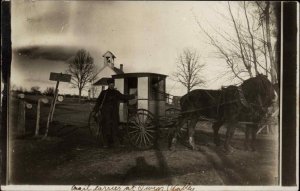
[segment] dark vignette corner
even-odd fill
[[[297,77],[296,72],[297,62],[296,57],[297,53],[296,51],[297,43],[296,39],[297,31],[297,2],[289,2],[283,4],[283,17],[284,19],[282,24],[283,30],[283,81],[282,86],[283,90],[282,105],[282,125],[283,123],[282,137],[282,186],[289,186],[296,185],[296,110],[295,106],[296,102],[296,79]],[[0,136],[1,134],[1,154],[0,152],[1,160],[1,183],[2,185],[6,183],[6,174],[7,130],[7,113],[9,81],[10,75],[11,55],[11,49],[10,6],[10,2],[1,2],[1,39],[2,43],[1,52],[2,56],[1,65],[2,78],[4,85],[2,108]]]
[[[0,135],[1,137],[1,154],[0,152],[1,160],[1,170],[0,174],[1,178],[1,185],[5,185],[7,183],[7,179],[6,175],[7,171],[6,165],[7,159],[7,134],[8,122],[7,118],[8,114],[8,102],[9,96],[8,96],[10,72],[11,60],[12,56],[11,55],[11,27],[10,2],[6,1],[1,1],[1,40],[2,44],[1,51],[1,65],[2,79],[4,86],[2,102],[1,121]]]
[[[297,76],[296,72],[297,66],[297,27],[297,6],[298,6],[297,2],[283,2],[283,21],[282,25],[283,29],[283,70],[282,89],[283,87],[282,102],[282,166],[282,172],[281,177],[283,186],[296,186],[296,140],[296,119],[296,80]]]

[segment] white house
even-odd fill
[[[104,61],[104,65],[97,76],[97,80],[96,80],[93,82],[89,91],[89,98],[95,98],[99,95],[100,91],[107,88],[107,79],[111,78],[112,75],[119,74],[123,74],[123,64],[120,64],[120,68],[115,67],[115,65],[114,61],[116,57],[112,52],[108,51],[103,55]]]

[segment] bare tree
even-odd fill
[[[34,87],[30,87],[32,88],[30,89],[33,94],[41,94],[40,87],[38,86],[32,86]]]
[[[187,88],[187,92],[189,92],[196,86],[198,86],[204,84],[204,80],[203,79],[200,75],[200,73],[204,66],[204,64],[200,64],[199,57],[195,50],[187,49],[185,49],[179,56],[177,60],[178,64],[177,65],[177,72],[174,73],[174,76],[177,80],[179,82],[184,86]]]
[[[273,78],[273,73],[277,70],[273,66],[273,58],[271,53],[269,39],[270,41],[270,29],[266,30],[268,23],[266,22],[263,23],[261,18],[262,10],[266,11],[268,3],[265,3],[266,7],[257,11],[258,7],[263,5],[259,3],[245,2],[235,2],[234,7],[229,1],[227,4],[227,16],[222,15],[222,17],[226,17],[226,21],[228,22],[228,30],[221,31],[216,29],[216,27],[208,25],[214,31],[210,31],[197,20],[197,22],[201,30],[209,40],[209,44],[213,46],[217,51],[217,57],[225,60],[229,69],[232,71],[233,77],[242,81],[247,78],[252,77],[260,73],[263,73]],[[268,19],[268,16],[263,17]]]
[[[55,92],[55,88],[53,87],[47,87],[44,92],[45,95],[49,96],[53,96]]]
[[[13,84],[11,88],[11,90],[16,92],[19,93],[23,93],[27,92],[27,89],[22,87],[23,86],[18,86],[15,84]]]
[[[271,78],[274,84],[275,83],[277,82],[277,75],[278,70],[277,65],[275,58],[277,55],[274,51],[273,47],[273,43],[271,39],[272,35],[271,36],[272,29],[276,36],[276,31],[277,25],[275,20],[277,15],[273,12],[275,12],[278,5],[277,3],[273,3],[269,1],[256,1],[255,3],[257,7],[257,11],[259,15],[259,19],[264,35],[264,42],[268,52],[265,53],[269,55],[270,64],[270,68]]]
[[[89,82],[95,79],[97,74],[96,75],[94,61],[90,54],[86,50],[82,49],[76,53],[75,57],[70,60],[69,63],[68,67],[67,72],[68,73],[72,75],[71,83],[72,83],[74,87],[78,88],[79,92],[79,101],[80,103],[82,92],[82,91],[86,86]]]
[[[26,93],[27,91],[27,89],[22,87],[23,86],[19,86],[16,90],[18,92],[22,93]]]
[[[19,87],[15,84],[12,84],[11,87],[11,91],[16,91],[18,88]]]

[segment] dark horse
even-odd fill
[[[232,138],[236,127],[242,120],[246,126],[246,136],[245,145],[247,150],[249,147],[249,135],[252,135],[251,147],[254,151],[254,142],[256,138],[256,133],[258,129],[258,125],[267,112],[267,110],[272,104],[277,96],[272,84],[267,78],[266,76],[260,74],[255,77],[244,81],[240,86],[229,86],[220,90],[204,90],[202,89],[194,90],[185,95],[180,99],[181,115],[176,126],[176,131],[172,140],[171,149],[174,149],[181,127],[188,122],[189,142],[190,146],[194,149],[196,149],[193,136],[194,138],[195,127],[198,121],[205,120],[213,121],[214,141],[216,145],[220,145],[220,140],[218,132],[221,126],[223,125],[227,127],[226,137],[224,146],[227,151],[229,151],[230,141]]]

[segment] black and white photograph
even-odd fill
[[[3,58],[9,53],[9,63],[2,61],[1,101],[2,119],[1,135],[5,132],[6,142],[1,148],[2,173],[1,177],[3,190],[56,190],[123,190],[142,191],[159,190],[182,191],[232,189],[278,190],[287,185],[292,190],[298,188],[298,160],[299,123],[293,113],[299,112],[299,99],[296,93],[299,83],[296,79],[296,70],[299,60],[299,33],[298,22],[286,18],[296,9],[293,19],[298,18],[299,6],[295,1],[289,10],[284,2],[268,1],[61,1],[8,0],[10,52],[2,50]],[[288,66],[296,67],[293,73],[284,72]],[[290,93],[282,94],[292,90],[296,95]],[[294,24],[284,23],[284,19]]]

